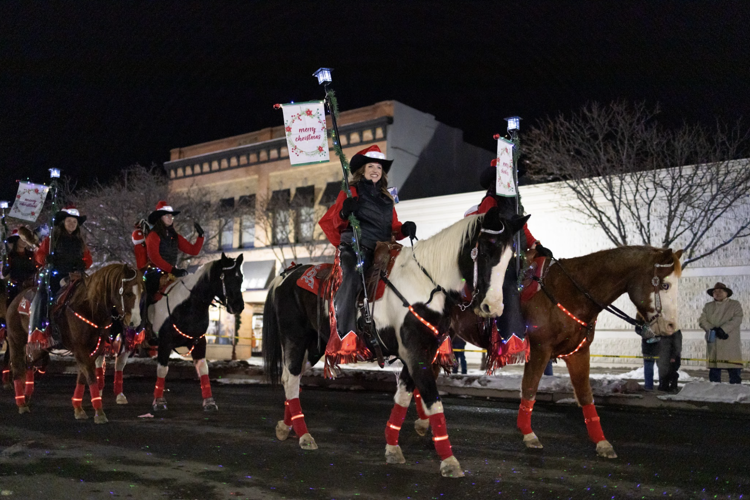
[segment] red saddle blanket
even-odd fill
[[[545,257],[537,257],[532,262],[526,272],[522,283],[523,287],[520,298],[522,303],[529,301],[540,289],[540,283],[535,279],[540,279],[544,276],[548,263],[548,259]]]
[[[331,274],[333,264],[327,263],[322,264],[318,264],[308,269],[296,282],[299,287],[317,295],[321,294],[321,287],[325,291],[325,285]],[[373,300],[379,300],[383,296],[385,288],[385,283],[381,280],[379,280],[375,296]]]
[[[18,305],[17,310],[19,314],[27,316],[30,314],[30,310],[31,304],[35,295],[35,289],[27,289],[23,294],[22,298]]]

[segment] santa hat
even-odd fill
[[[53,220],[54,225],[62,224],[65,219],[69,217],[75,218],[78,222],[79,225],[81,225],[86,221],[87,217],[81,215],[78,209],[73,205],[69,204],[55,214]]]
[[[350,171],[354,173],[368,163],[374,162],[382,165],[383,171],[387,174],[394,160],[386,160],[385,154],[381,152],[380,148],[376,144],[355,154],[350,162]]]
[[[178,215],[181,211],[175,211],[167,202],[162,200],[157,203],[155,209],[148,217],[148,222],[153,225],[161,216],[165,215],[170,214],[174,216]]]

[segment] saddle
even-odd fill
[[[80,273],[71,273],[69,282],[62,288],[61,288],[56,297],[52,306],[51,311],[52,316],[57,316],[63,308],[67,305],[76,289],[84,282],[83,277]]]
[[[522,282],[523,290],[521,293],[520,299],[522,304],[531,300],[541,288],[538,280],[542,279],[548,269],[549,261],[546,257],[535,257],[531,262],[524,275]]]

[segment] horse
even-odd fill
[[[64,347],[72,352],[76,360],[78,369],[76,387],[72,401],[75,419],[89,418],[82,407],[85,384],[89,386],[92,405],[95,411],[95,424],[101,424],[109,422],[102,408],[102,401],[95,376],[94,359],[102,350],[110,334],[110,328],[114,321],[119,320],[132,327],[140,324],[139,300],[143,289],[141,273],[126,264],[111,264],[98,270],[78,284],[72,282],[69,298],[53,313],[55,324],[60,330]],[[21,301],[29,301],[26,291],[22,291],[8,306],[8,340],[16,403],[20,414],[30,412],[29,401],[34,389],[34,364],[47,354],[44,350],[30,359],[25,353],[28,340],[29,315],[18,310]]]
[[[398,380],[393,409],[386,427],[386,463],[406,463],[398,441],[398,435],[413,394],[418,395],[417,408],[432,424],[435,448],[441,460],[440,471],[444,477],[463,477],[463,472],[451,449],[441,400],[438,393],[433,362],[447,330],[444,320],[449,305],[460,298],[460,293],[466,283],[473,289],[471,301],[463,307],[472,307],[477,315],[498,316],[503,313],[502,281],[512,254],[512,238],[528,218],[504,219],[493,209],[482,215],[471,216],[457,222],[428,239],[420,241],[412,248],[403,248],[395,260],[388,285],[381,300],[375,303],[373,320],[385,354],[398,357],[404,365]],[[286,398],[284,418],[275,425],[278,440],[286,440],[292,430],[299,438],[299,447],[310,450],[317,449],[317,444],[308,431],[300,405],[299,386],[305,362],[316,363],[322,356],[331,332],[328,313],[321,297],[299,287],[296,282],[311,266],[293,268],[288,274],[277,277],[271,284],[264,307],[263,344],[265,374],[273,384],[283,383]]]
[[[595,444],[598,456],[613,458],[617,456],[611,444],[605,439],[595,407],[589,378],[590,364],[589,349],[593,341],[597,317],[602,310],[609,310],[640,328],[646,326],[656,335],[667,336],[679,329],[677,304],[679,279],[682,271],[680,260],[683,252],[644,246],[624,246],[575,258],[553,260],[540,280],[541,290],[521,305],[526,323],[530,349],[529,359],[524,368],[517,426],[522,433],[525,446],[532,449],[542,448],[541,442],[531,428],[531,416],[540,379],[549,360],[555,358],[565,360],[578,404],[582,409],[589,437]],[[486,334],[476,326],[476,319],[471,312],[454,308],[451,315],[451,329],[469,343],[489,349],[489,340]],[[610,305],[625,292],[636,307],[639,320],[635,321],[624,313]]]
[[[218,407],[212,395],[206,359],[206,341],[205,337],[209,324],[209,310],[216,297],[230,314],[240,314],[244,308],[241,286],[243,281],[242,269],[243,255],[234,260],[222,253],[221,258],[203,265],[194,273],[178,279],[164,291],[163,298],[149,307],[149,319],[154,331],[158,333],[157,376],[152,407],[155,412],[167,410],[167,402],[164,397],[165,381],[169,368],[170,351],[179,347],[187,347],[200,381],[203,400],[203,410],[208,411],[217,411]],[[118,356],[115,365],[115,389],[120,405],[127,402],[122,389],[122,371],[130,352],[123,349]]]

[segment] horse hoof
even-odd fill
[[[618,458],[611,444],[607,440],[603,440],[598,442],[596,446],[596,451],[598,456],[611,459]]]
[[[292,429],[292,427],[285,424],[283,420],[277,421],[276,430],[276,436],[281,442],[287,439]]]
[[[543,446],[535,434],[532,432],[524,435],[523,440],[526,447],[530,449],[542,449]]]
[[[168,409],[166,399],[162,397],[158,398],[155,398],[153,402],[152,403],[152,407],[155,412],[160,411],[165,411]]]
[[[19,414],[30,413],[31,411],[29,406],[25,404],[23,405],[18,407],[18,412]]]
[[[103,411],[97,411],[95,414],[94,420],[95,424],[103,424],[108,423],[108,419]]]
[[[429,423],[429,419],[417,419],[414,423],[415,430],[419,436],[425,436],[430,425]]]
[[[208,398],[204,399],[203,404],[203,410],[206,412],[211,412],[218,411],[218,407],[215,401],[211,396],[210,398]]]
[[[5,390],[9,390],[13,389],[13,385],[9,383],[4,383],[3,385],[3,389]]]
[[[121,393],[116,396],[116,404],[124,405],[129,403],[124,393]]]
[[[84,420],[89,418],[85,411],[80,407],[75,407],[74,410],[74,415],[76,420]]]
[[[386,463],[389,464],[402,464],[406,462],[401,449],[399,445],[386,445],[385,455]]]
[[[302,449],[309,450],[314,450],[319,449],[313,437],[309,433],[305,433],[299,440],[299,444]]]
[[[464,477],[465,474],[461,468],[459,463],[455,456],[451,456],[441,462],[440,470],[442,477],[457,478]]]

